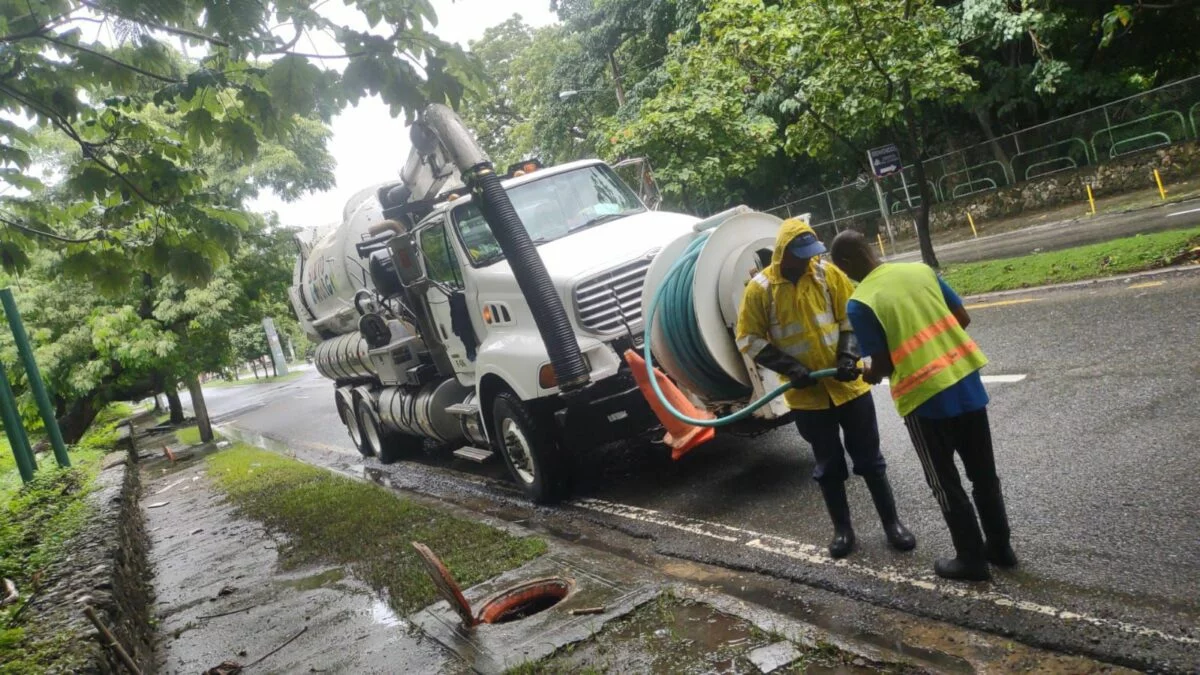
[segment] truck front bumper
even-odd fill
[[[573,448],[584,447],[593,447],[617,441],[651,436],[661,433],[661,425],[626,367],[622,369],[617,375],[595,383],[569,400],[565,407],[555,411],[554,417],[561,438]]]

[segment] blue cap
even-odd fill
[[[826,252],[826,248],[818,238],[812,232],[807,232],[799,235],[790,242],[787,247],[788,252],[797,257],[802,258],[813,258]]]

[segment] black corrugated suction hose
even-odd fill
[[[546,347],[561,391],[568,392],[586,385],[589,380],[589,373],[564,307],[537,251],[498,177],[489,165],[478,167],[469,173],[474,198],[506,258],[521,290],[530,306],[539,332]]]

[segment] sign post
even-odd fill
[[[886,202],[880,183],[881,179],[894,173],[902,172],[903,166],[899,150],[895,144],[890,144],[868,150],[868,162],[871,168],[874,179],[876,194],[892,248],[895,252],[895,245],[894,232],[891,224]],[[907,197],[907,185],[905,191]]]
[[[12,332],[19,356],[25,369],[28,383],[40,413],[58,465],[64,468],[71,466],[66,447],[55,415],[55,411],[35,360],[33,350],[24,327],[11,288],[0,289],[0,300]]]
[[[285,359],[279,337],[271,317],[265,317],[262,322],[266,333],[271,354],[277,375],[283,376],[288,374],[286,357]]]

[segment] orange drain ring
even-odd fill
[[[545,578],[523,583],[506,590],[486,602],[479,613],[478,623],[495,624],[519,620],[553,607],[566,597],[570,589],[569,583],[563,579],[553,578]]]

